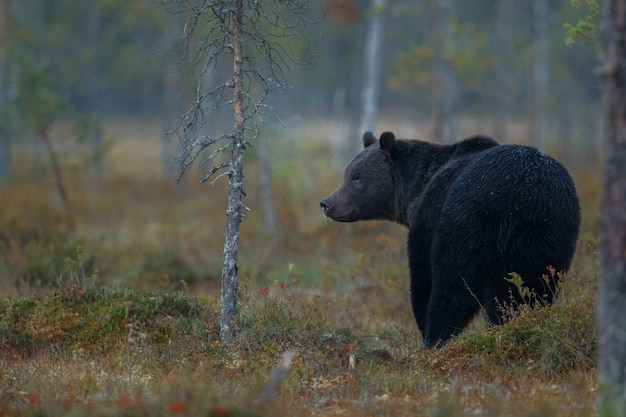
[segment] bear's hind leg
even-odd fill
[[[485,291],[483,295],[484,310],[485,318],[490,325],[498,325],[516,316],[521,305],[528,304],[532,307],[536,305],[548,305],[553,303],[558,289],[558,274],[554,273],[546,266],[541,266],[543,262],[514,264],[510,262],[507,267],[497,271],[491,271],[488,276],[493,278],[484,283]],[[522,280],[516,284],[511,283],[511,272],[515,272]],[[514,260],[524,259],[520,256],[514,256]]]
[[[477,299],[468,296],[464,291],[455,295],[451,291],[434,288],[428,306],[426,330],[424,337],[425,348],[430,348],[444,343],[452,337],[463,331],[478,312],[480,307]]]

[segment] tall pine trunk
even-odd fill
[[[243,82],[243,0],[235,0],[232,13],[233,21],[233,104],[235,119],[235,123],[232,140],[232,153],[229,168],[228,201],[226,216],[226,225],[221,288],[221,306],[220,337],[222,341],[227,341],[235,335],[236,329],[238,278],[238,245],[243,204],[243,177],[244,135]]]
[[[626,416],[626,305],[624,301],[626,297],[626,0],[610,0],[605,3],[605,24],[606,28],[603,95],[605,116],[605,127],[603,147],[604,169],[601,226],[601,270],[599,312],[599,362],[598,367],[600,391],[600,416]]]

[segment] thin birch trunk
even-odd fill
[[[547,0],[534,0],[533,7],[534,47],[533,88],[533,101],[531,111],[532,140],[533,146],[545,153],[547,148],[546,142],[547,120],[547,95],[549,64],[548,47],[548,20],[549,8]]]
[[[235,0],[232,13],[233,21],[233,103],[235,119],[235,123],[232,141],[232,153],[229,168],[228,201],[226,220],[226,225],[221,288],[221,301],[220,340],[227,341],[232,338],[236,332],[237,298],[238,286],[238,245],[243,204],[243,176],[244,136],[243,81],[243,0]]]
[[[497,105],[494,123],[494,132],[496,140],[506,142],[508,130],[508,125],[511,121],[512,107],[512,84],[511,75],[512,39],[513,27],[515,19],[514,10],[515,3],[511,1],[500,1],[496,3],[497,11],[497,22],[498,34],[496,43],[496,47],[498,51],[498,65],[496,77],[496,86],[497,84],[496,99]]]
[[[103,156],[102,151],[104,139],[103,138],[103,130],[101,121],[102,97],[103,94],[101,80],[102,56],[101,52],[102,22],[100,5],[94,1],[91,6],[89,19],[90,23],[89,32],[89,36],[94,54],[94,58],[90,70],[90,92],[93,105],[91,144],[93,156],[94,155],[91,181],[95,184],[99,183],[102,177],[103,167]]]
[[[5,57],[8,42],[9,6],[9,0],[0,0],[0,112],[3,112],[0,116],[0,181],[8,179],[10,174],[11,154],[10,132],[11,124],[7,109],[5,108],[6,104],[9,100],[8,97],[7,84],[5,78],[5,66],[6,61]]]
[[[62,204],[71,221],[72,211],[62,171],[58,157],[54,149],[49,133],[49,128],[46,126],[41,126],[38,130],[39,136],[44,146],[50,162],[56,187]]]
[[[337,87],[334,91],[332,100],[333,128],[331,134],[331,156],[333,168],[338,171],[342,169],[346,164],[346,159],[352,157],[352,155],[345,155],[349,152],[345,144],[347,135],[346,120],[346,90],[342,87]]]
[[[163,113],[162,120],[164,132],[171,132],[177,125],[180,113],[184,106],[182,71],[176,63],[172,63],[167,66],[164,82]],[[161,156],[162,172],[164,177],[168,178],[172,176],[172,170],[177,151],[175,144],[166,135],[161,142]],[[181,23],[177,16],[172,16],[168,22],[164,44],[164,48],[168,45],[175,44],[178,39]]]
[[[432,22],[433,26],[432,35],[433,58],[432,69],[433,81],[432,92],[433,114],[433,138],[436,142],[443,143],[454,140],[456,135],[456,113],[455,115],[456,87],[455,78],[445,56],[445,47],[446,41],[451,41],[452,37],[449,32],[449,20],[452,13],[452,4],[447,0],[437,0],[433,1]]]
[[[274,252],[279,242],[279,232],[274,213],[274,209],[272,188],[270,154],[267,137],[257,138],[259,157],[259,178],[262,197],[266,230],[270,237],[269,253]]]
[[[362,99],[361,120],[359,126],[359,135],[366,131],[375,131],[378,112],[378,101],[380,86],[380,49],[383,31],[383,25],[385,0],[372,0],[370,7],[371,15],[368,25],[365,44],[364,71],[364,85],[362,93]],[[361,151],[359,141],[353,141],[358,147],[355,151]]]

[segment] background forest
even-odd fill
[[[182,114],[194,103],[201,63],[181,63],[186,14],[170,2],[135,0],[0,0],[0,289],[6,297],[0,304],[0,416],[32,413],[102,415],[277,415],[416,415],[556,415],[586,416],[595,413],[595,311],[600,180],[601,90],[597,71],[599,52],[564,28],[594,16],[592,3],[563,0],[422,0],[393,0],[376,7],[365,0],[311,1],[306,12],[310,22],[300,35],[281,40],[292,59],[284,62],[289,87],[271,93],[266,103],[273,109],[253,127],[260,132],[246,151],[245,173],[246,211],[240,236],[241,332],[234,350],[221,346],[216,331],[226,203],[226,179],[202,184],[203,170],[193,170],[177,183],[174,160],[181,149],[172,134]],[[489,334],[478,321],[466,337],[439,351],[422,354],[409,303],[404,228],[382,223],[337,225],[324,218],[317,202],[339,184],[344,166],[361,146],[368,27],[374,19],[381,19],[377,110],[365,125],[377,132],[393,130],[397,136],[449,143],[480,132],[501,142],[536,145],[564,163],[576,181],[583,211],[580,243],[570,276],[564,283],[562,302],[550,310],[542,309]],[[286,350],[297,350],[292,372],[277,391],[278,404],[256,398]],[[218,135],[232,127],[232,109],[207,109],[205,130]],[[232,74],[232,62],[203,75],[207,84]]]
[[[469,3],[450,1],[391,1],[381,10],[372,9],[366,1],[336,0],[311,3],[309,12],[312,23],[304,33],[285,42],[294,62],[288,63],[290,89],[270,97],[283,122],[339,121],[343,126],[341,141],[354,136],[362,101],[365,37],[368,21],[381,14],[384,19],[380,60],[380,119],[397,123],[409,121],[398,133],[407,137],[431,137],[434,101],[446,100],[445,123],[452,125],[447,136],[435,139],[451,141],[479,131],[492,133],[503,141],[532,140],[533,126],[545,123],[551,147],[571,148],[572,153],[591,150],[597,139],[599,83],[594,72],[599,54],[591,47],[567,46],[573,41],[563,25],[584,19],[587,9],[574,6],[570,0],[502,2],[482,0]],[[180,51],[175,47],[183,36],[185,13],[169,13],[159,2],[106,0],[74,3],[61,0],[52,2],[4,2],[9,14],[4,36],[5,84],[13,82],[26,64],[46,74],[42,94],[49,92],[62,100],[78,115],[96,115],[101,119],[142,117],[156,121],[167,131],[193,98],[195,83],[193,68],[180,68]],[[25,142],[13,116],[13,144]],[[27,94],[7,86],[5,97]],[[443,93],[434,93],[433,81],[443,84]],[[221,120],[220,115],[212,115],[216,130]],[[215,72],[231,70],[227,65]],[[546,7],[535,7],[535,3],[545,3]]]

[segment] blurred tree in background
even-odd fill
[[[387,7],[385,0],[372,0],[371,4],[367,12],[369,21],[367,27],[364,46],[364,80],[363,84],[361,118],[359,126],[359,132],[371,131],[375,131],[378,114],[378,99],[380,92],[380,78],[381,56],[380,52],[384,28],[384,17]],[[360,150],[361,145],[358,141],[354,141],[356,151]]]
[[[537,47],[536,10],[533,1],[477,0],[465,3],[458,0],[384,1],[380,7],[370,0],[328,0],[311,2],[311,7],[303,12],[303,19],[323,20],[311,28],[280,40],[284,49],[308,64],[306,66],[288,60],[290,87],[265,97],[265,109],[275,108],[281,121],[267,117],[263,122],[280,127],[328,126],[329,137],[315,137],[316,141],[332,142],[333,165],[341,168],[354,152],[353,143],[359,143],[361,125],[380,126],[377,129],[394,129],[399,136],[452,141],[475,133],[494,135],[501,142],[531,143],[534,115],[545,115],[546,149],[571,162],[595,162],[600,134],[600,85],[595,70],[598,54],[591,48],[567,47],[565,39],[573,36],[563,28],[569,22],[587,21],[588,11],[575,6],[571,0],[546,0],[547,18],[541,28],[549,53],[542,109],[538,110],[533,87]],[[94,0],[77,2],[71,0],[0,1],[0,178],[10,181],[12,176],[42,175],[29,170],[23,159],[18,164],[16,154],[36,160],[45,154],[38,146],[40,136],[28,124],[33,115],[30,106],[16,107],[19,96],[33,99],[44,93],[15,81],[28,74],[21,69],[17,57],[28,57],[32,69],[45,74],[47,96],[66,105],[66,111],[55,116],[61,126],[73,118],[84,128],[80,135],[73,134],[71,139],[53,130],[50,139],[59,150],[61,173],[71,180],[74,173],[64,165],[78,148],[63,144],[74,143],[73,135],[83,137],[82,147],[91,146],[91,156],[84,162],[93,166],[92,177],[96,180],[108,174],[100,163],[105,148],[102,126],[105,121],[141,120],[164,131],[174,130],[182,114],[198,102],[198,76],[202,76],[202,85],[219,85],[219,81],[232,77],[232,64],[219,64],[203,70],[202,61],[181,66],[179,59],[184,45],[176,42],[184,37],[189,8],[170,13],[162,7],[162,0]],[[368,29],[375,18],[384,17],[385,25],[376,37],[380,47],[375,59],[380,87],[374,101],[374,116],[364,116],[364,94],[372,64],[365,61]],[[217,137],[231,129],[233,112],[222,105],[215,96],[202,101],[202,117],[206,122],[198,132],[200,136]],[[164,175],[171,176],[172,161],[179,151],[172,143],[155,136],[155,148],[160,152]],[[249,149],[252,155],[272,155],[272,137],[262,137],[257,149]],[[263,90],[251,88],[249,94],[259,98]],[[261,57],[264,49],[248,51]],[[188,45],[193,49],[201,45],[194,41]],[[210,30],[211,21],[202,29]],[[445,131],[442,136],[430,132]]]
[[[447,124],[456,125],[446,140],[454,140],[479,130],[485,133],[496,131],[505,135],[504,140],[529,140],[534,116],[546,115],[547,148],[558,146],[564,141],[576,144],[575,149],[587,151],[597,135],[599,123],[599,84],[593,72],[596,57],[592,50],[566,47],[564,23],[584,20],[584,13],[569,0],[550,0],[545,2],[547,13],[541,28],[542,38],[537,38],[537,11],[532,2],[426,0],[392,2],[385,7],[385,27],[381,34],[379,59],[381,86],[378,103],[380,118],[404,119],[433,131],[441,122],[440,113]],[[187,107],[195,95],[190,73],[181,73],[175,83],[172,78],[172,39],[182,36],[180,26],[171,22],[183,16],[168,14],[157,2],[145,0],[98,0],[77,3],[70,0],[17,2],[2,0],[0,10],[7,10],[9,25],[0,24],[2,44],[26,50],[50,75],[53,91],[69,99],[78,112],[102,120],[112,117],[164,117],[166,106]],[[329,0],[313,4],[308,13],[316,16],[323,12],[327,17],[315,30],[288,38],[285,44],[297,56],[306,55],[311,45],[320,55],[308,59],[310,65],[294,66],[290,80],[294,94],[276,94],[267,103],[281,109],[281,118],[287,122],[293,117],[306,115],[306,119],[332,118],[335,114],[343,114],[346,136],[359,137],[365,80],[365,41],[369,18],[381,12],[372,9],[369,0]],[[540,110],[536,110],[534,72],[537,41],[547,45],[549,64],[540,66],[547,80]],[[451,92],[445,106],[455,111],[441,113],[433,90],[439,78]],[[510,136],[513,126],[522,126],[524,135]],[[224,123],[222,114],[211,114],[216,125]],[[172,87],[177,82],[183,93],[173,93]],[[4,59],[3,65],[6,72],[12,65]],[[510,124],[507,132],[503,128],[503,118]],[[94,141],[96,147],[101,142],[96,134]],[[179,103],[172,103],[173,94]]]
[[[32,57],[17,50],[11,52],[7,55],[15,65],[15,79],[12,80],[16,88],[16,93],[9,104],[14,108],[13,114],[17,115],[23,123],[24,130],[31,131],[35,133],[44,145],[46,154],[49,160],[58,194],[67,214],[71,216],[71,206],[68,198],[66,185],[61,168],[59,158],[52,142],[51,131],[52,125],[61,118],[69,116],[69,101],[54,91],[51,86],[51,79],[45,67],[37,66]]]
[[[93,167],[93,179],[98,180],[102,174],[103,140],[101,121],[110,115],[135,117],[150,112],[161,111],[162,84],[159,72],[161,58],[154,46],[166,21],[162,12],[148,2],[130,2],[118,0],[98,0],[91,2],[54,1],[14,2],[4,0],[0,5],[0,33],[2,60],[0,100],[2,111],[0,150],[0,172],[6,179],[11,166],[10,147],[28,142],[30,130],[34,130],[45,145],[60,196],[65,207],[69,211],[59,158],[55,155],[53,143],[61,138],[51,138],[50,129],[52,121],[63,122],[72,117],[78,126],[77,138],[86,141],[86,136],[91,137],[91,155],[84,161]]]
[[[569,0],[545,0],[541,30],[542,48],[538,48],[536,1],[499,0],[413,0],[313,0],[300,18],[322,22],[269,43],[308,65],[298,65],[295,59],[278,60],[289,72],[289,85],[266,57],[268,42],[255,43],[255,36],[269,35],[283,14],[261,14],[272,18],[243,32],[244,56],[237,64],[243,67],[243,80],[234,81],[232,11],[217,7],[235,2],[200,0],[166,2],[174,7],[168,12],[159,0],[40,0],[20,1],[0,0],[0,190],[9,205],[0,236],[8,281],[37,283],[38,277],[57,278],[63,273],[38,259],[63,259],[77,241],[89,240],[109,282],[150,287],[184,288],[187,282],[219,283],[219,268],[226,265],[230,301],[223,305],[236,306],[236,258],[220,260],[221,240],[220,190],[208,197],[191,187],[170,187],[172,161],[182,151],[182,168],[197,154],[202,178],[210,181],[223,174],[240,193],[228,214],[232,222],[231,236],[246,243],[246,262],[240,270],[252,279],[270,280],[293,255],[301,262],[310,262],[303,280],[331,287],[337,269],[352,264],[335,250],[349,239],[359,242],[356,250],[365,254],[362,244],[379,244],[370,238],[375,226],[341,236],[330,234],[319,214],[315,193],[351,156],[365,123],[379,130],[393,129],[399,136],[449,142],[477,133],[493,135],[502,142],[531,143],[534,116],[545,117],[545,149],[581,171],[595,173],[601,116],[596,51],[567,45],[564,23],[586,20],[586,13]],[[58,160],[61,184],[82,186],[80,195],[69,190],[78,220],[84,227],[70,238],[62,226],[52,240],[47,230],[60,225],[58,209],[42,191],[54,165],[43,161],[42,131]],[[248,221],[239,236],[236,228],[241,219],[243,189],[258,196],[257,185],[266,189],[267,213],[272,214],[272,197],[283,229],[281,253],[270,253],[266,231],[273,221]],[[535,56],[547,44],[541,110],[536,103]],[[240,164],[244,157],[265,175],[257,180],[255,171],[243,182],[230,158],[233,148]],[[248,25],[267,5],[297,1],[243,1]],[[115,157],[100,165],[108,132],[117,131]],[[364,94],[376,79],[379,89],[366,113]],[[188,142],[163,141],[158,132],[177,131]],[[93,166],[92,178],[107,180],[84,186],[85,168]],[[212,61],[214,40],[225,54],[226,61]],[[371,38],[366,35],[378,18],[384,18],[384,26]],[[178,208],[182,194],[195,211]],[[271,194],[270,167],[280,191]],[[276,89],[276,94],[266,95],[263,79]],[[75,160],[83,160],[82,169],[70,169]],[[91,156],[83,159],[81,148],[89,146]],[[328,258],[333,268],[321,266],[320,258]],[[368,45],[379,45],[375,54],[367,54]],[[248,111],[242,126],[239,111]],[[32,273],[25,269],[42,264]],[[280,120],[270,116],[275,108]],[[254,210],[255,199],[246,200]],[[51,251],[62,244],[64,251]]]
[[[0,0],[0,181],[6,180],[9,176],[10,170],[10,163],[11,159],[10,154],[11,149],[10,144],[11,136],[8,109],[8,87],[5,76],[7,47],[8,43],[8,26],[9,0]]]

